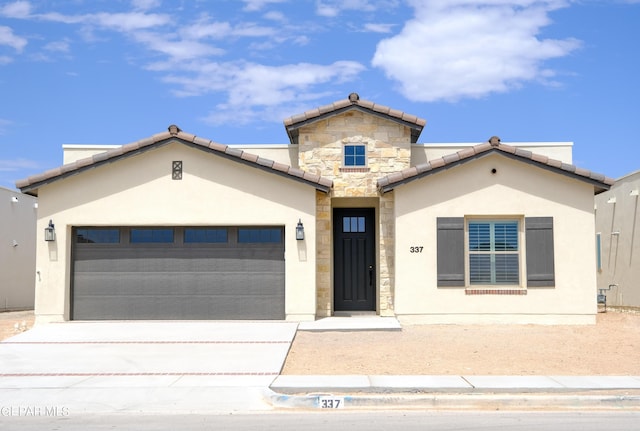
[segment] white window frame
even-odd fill
[[[485,287],[498,288],[504,288],[523,287],[523,277],[526,272],[525,264],[525,254],[526,246],[524,242],[525,237],[524,232],[524,221],[523,217],[508,216],[499,216],[495,217],[465,217],[465,285],[469,288],[480,288]],[[493,231],[496,223],[504,223],[507,222],[513,222],[517,223],[517,234],[518,248],[517,252],[496,250],[484,250],[472,251],[470,241],[470,225],[474,223],[489,223],[491,231],[490,241],[494,245],[495,237],[495,231]],[[495,281],[495,255],[517,254],[518,270],[517,280],[515,283]],[[472,282],[471,265],[471,255],[484,255],[488,254],[491,255],[491,282],[485,283]]]

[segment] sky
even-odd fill
[[[418,143],[482,143],[495,134],[505,142],[573,142],[573,164],[617,179],[640,168],[640,0],[46,0],[0,1],[0,186],[14,189],[16,181],[62,165],[62,144],[126,144],[164,131],[173,123],[186,132],[224,144],[288,144],[283,119],[345,98],[354,91],[364,99],[421,117],[427,121]]]

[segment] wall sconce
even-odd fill
[[[304,240],[304,227],[301,221],[301,219],[300,218],[298,224],[297,222],[296,231],[296,240]]]
[[[12,196],[11,198],[11,202],[14,203],[18,203],[19,201],[19,200],[16,196]]]
[[[48,226],[44,228],[44,237],[45,241],[54,241],[56,240],[55,229],[54,225],[50,219]]]

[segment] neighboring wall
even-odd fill
[[[34,303],[36,228],[37,209],[36,198],[8,189],[0,188],[0,246],[0,311],[26,309],[33,309]]]
[[[606,288],[610,285],[616,285],[606,292],[608,305],[640,307],[640,202],[640,170],[618,179],[609,191],[600,194],[595,197],[596,211],[596,245],[600,242],[599,264],[597,276],[598,288]]]

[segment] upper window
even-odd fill
[[[185,228],[184,233],[184,243],[226,243],[228,239],[227,230],[226,228]]]
[[[282,232],[281,228],[238,228],[238,243],[280,243],[282,240]]]
[[[350,145],[344,145],[344,161],[343,165],[346,167],[361,167],[366,166],[366,149],[365,145],[361,144]]]
[[[130,231],[130,243],[174,243],[174,230],[170,228],[132,228]]]
[[[471,285],[517,285],[520,281],[520,267],[519,222],[515,220],[497,221],[481,221],[468,221],[469,281]]]
[[[78,228],[76,231],[76,243],[107,243],[111,244],[120,242],[120,229],[102,228]]]

